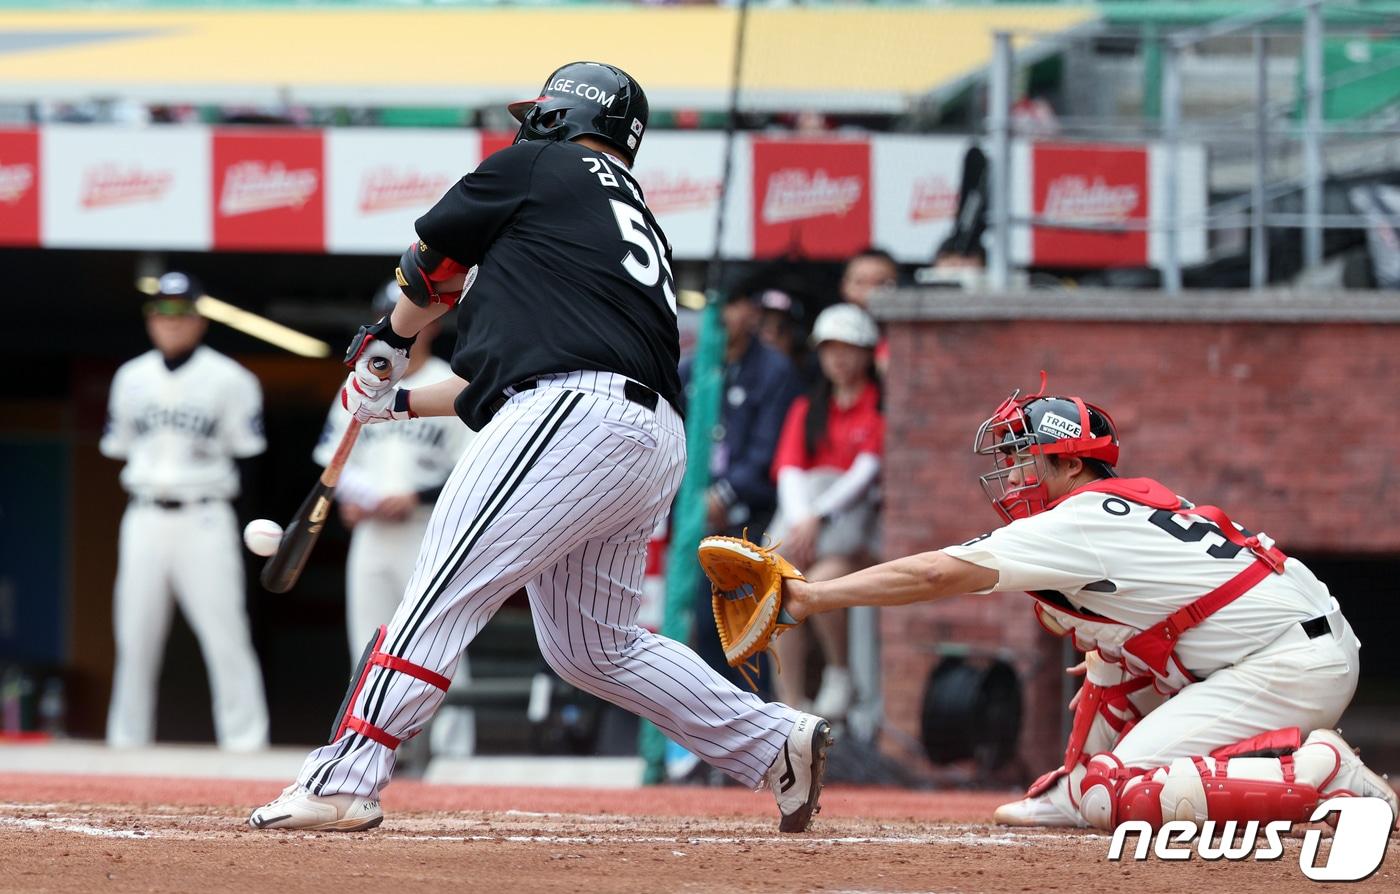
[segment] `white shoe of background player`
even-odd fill
[[[276,829],[355,832],[375,828],[383,821],[383,814],[377,799],[349,794],[318,796],[295,782],[286,788],[279,797],[268,804],[253,811],[248,821],[253,829]]]
[[[1000,825],[1023,827],[1087,827],[1088,824],[1077,811],[1071,811],[1061,807],[1055,798],[1056,790],[1052,790],[1036,797],[1030,797],[998,806],[994,813],[993,822]]]
[[[812,703],[812,712],[821,716],[838,722],[845,719],[853,700],[854,691],[849,669],[828,665],[823,669],[821,685]]]
[[[766,774],[765,781],[775,796],[781,815],[780,832],[804,832],[809,828],[812,816],[820,811],[819,798],[822,789],[827,750],[833,743],[830,724],[823,718],[802,712],[798,717],[783,748]]]

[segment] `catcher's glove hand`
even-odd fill
[[[748,669],[757,670],[756,655],[771,648],[773,638],[798,623],[783,609],[783,579],[805,580],[802,573],[771,548],[762,547],[746,539],[722,536],[709,536],[700,541],[698,552],[699,562],[711,583],[713,613],[727,662],[741,671],[748,680]]]

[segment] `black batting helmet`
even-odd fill
[[[617,67],[597,62],[574,62],[561,67],[548,77],[538,97],[509,104],[508,110],[521,124],[515,142],[536,140],[567,141],[586,135],[598,137],[621,152],[630,165],[634,160],[647,124],[649,111],[645,93],[635,79]]]

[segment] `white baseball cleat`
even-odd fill
[[[1390,804],[1393,817],[1400,819],[1400,800],[1387,778],[1373,771],[1364,764],[1355,749],[1350,746],[1336,730],[1319,729],[1311,732],[1300,748],[1294,753],[1296,762],[1301,754],[1311,746],[1324,745],[1335,751],[1338,758],[1336,773],[1321,788],[1319,792],[1324,798],[1342,794],[1351,794],[1356,796],[1381,798]]]
[[[253,811],[247,822],[253,829],[274,829],[353,832],[376,828],[383,820],[383,813],[377,799],[349,794],[318,796],[299,784],[293,782],[275,800]]]
[[[803,712],[798,716],[783,748],[766,774],[765,781],[774,794],[781,814],[780,832],[805,832],[810,826],[813,815],[820,812],[819,798],[822,789],[827,750],[833,743],[830,724],[824,718]]]
[[[1030,797],[998,806],[993,815],[993,822],[1000,825],[1023,827],[1087,827],[1088,824],[1077,811],[1069,813],[1053,801],[1053,790],[1036,797]]]

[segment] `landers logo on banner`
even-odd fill
[[[169,190],[175,181],[175,172],[169,169],[144,169],[137,165],[123,166],[108,162],[83,171],[80,199],[81,205],[89,210],[117,205],[159,201]]]
[[[909,210],[909,221],[915,223],[949,219],[955,216],[958,203],[958,188],[943,176],[936,175],[914,181]]]
[[[1033,185],[1033,209],[1036,215],[1078,225],[1093,224],[1106,226],[1106,231],[1038,226],[1032,230],[1033,263],[1046,266],[1091,267],[1147,266],[1148,242],[1146,229],[1111,228],[1148,220],[1148,152],[1145,147],[1036,144],[1032,151]]]
[[[1075,175],[1058,178],[1049,184],[1045,207],[1045,216],[1089,222],[1095,221],[1120,222],[1129,219],[1140,206],[1141,197],[1138,187],[1131,185],[1111,186],[1101,177],[1095,177],[1091,182],[1087,177]]]
[[[213,168],[214,194],[217,198],[213,218],[215,249],[292,250],[324,251],[323,164],[322,135],[318,132],[259,131],[237,132],[215,131],[213,141]]]
[[[219,202],[219,214],[229,217],[281,208],[300,208],[316,194],[320,178],[317,170],[310,168],[287,169],[281,162],[264,163],[260,161],[247,161],[230,166],[227,170]]]
[[[791,252],[814,258],[840,258],[859,250],[870,242],[869,143],[848,141],[835,142],[754,140],[753,149],[756,206],[754,210],[754,247],[756,256],[769,256]]]
[[[781,170],[771,176],[762,205],[762,218],[765,223],[774,224],[829,215],[846,215],[859,201],[864,190],[859,176],[831,178],[824,169],[811,172],[798,169]]]
[[[409,208],[418,209],[430,207],[444,194],[455,178],[445,173],[425,173],[412,169],[399,169],[389,166],[366,169],[363,173],[356,207],[361,213],[372,214]]]
[[[639,176],[648,207],[655,214],[659,216],[708,208],[716,204],[721,194],[721,184],[718,179],[694,178],[684,173],[679,174],[663,171],[656,171]]]
[[[30,164],[5,164],[0,159],[0,203],[13,205],[18,203],[28,192],[34,183],[34,166]]]
[[[0,244],[13,245],[38,245],[40,240],[39,225],[39,152],[37,131],[9,131],[0,129]]]

